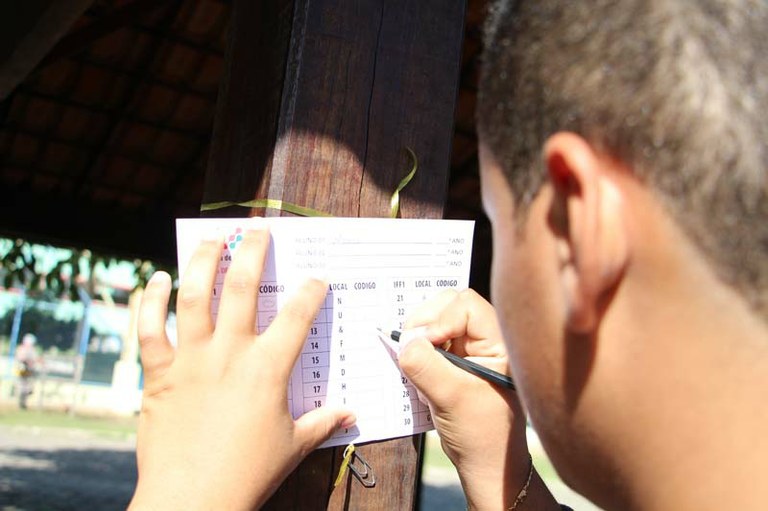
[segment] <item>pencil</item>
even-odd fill
[[[509,376],[499,373],[474,362],[437,347],[436,351],[456,366],[489,382],[508,389],[516,390],[513,380]],[[379,328],[379,332],[383,335],[388,335],[394,342],[399,342],[401,335],[401,331],[393,330],[388,334]]]

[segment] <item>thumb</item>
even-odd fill
[[[413,340],[404,347],[399,354],[398,361],[401,369],[405,375],[416,387],[421,394],[431,403],[440,408],[448,404],[460,384],[463,373],[437,352],[431,342],[422,336]]]
[[[300,444],[306,447],[307,452],[313,450],[322,443],[329,439],[332,435],[340,429],[353,427],[356,421],[355,415],[351,412],[340,408],[328,407],[321,407],[304,414],[295,421],[295,431]]]

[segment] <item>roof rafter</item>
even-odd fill
[[[136,0],[113,10],[83,27],[66,35],[55,45],[38,65],[38,69],[59,60],[81,52],[95,41],[111,33],[120,28],[130,25],[145,16],[167,6],[172,0]]]
[[[137,73],[117,109],[113,110],[110,115],[108,128],[101,140],[100,147],[93,152],[89,161],[84,167],[76,182],[75,194],[82,195],[81,190],[83,184],[104,165],[105,157],[104,153],[118,138],[121,132],[120,128],[123,124],[125,114],[132,109],[135,102],[143,88],[149,80],[149,72],[158,60],[158,50],[165,42],[164,37],[156,37],[145,49],[142,61],[146,62]],[[172,2],[165,4],[166,10],[163,21],[161,23],[162,27],[161,31],[167,33],[178,16],[178,8],[183,0],[173,0]]]

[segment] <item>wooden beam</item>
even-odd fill
[[[247,200],[253,197],[258,191],[275,145],[279,112],[294,9],[294,0],[277,0],[273,2],[234,1],[231,17],[224,75],[220,86],[207,172],[203,202],[226,200]],[[243,216],[243,210],[233,210],[229,214]]]
[[[455,100],[458,84],[465,0],[278,0],[274,2],[234,1],[226,60],[227,65],[220,91],[203,202],[236,201],[268,197],[319,209],[338,216],[387,216],[391,192],[411,167],[405,148],[411,148],[419,158],[419,172],[402,196],[402,217],[441,217],[446,191]],[[410,509],[415,504],[422,439],[418,436],[360,446],[359,450],[376,472],[377,487],[368,489],[349,477],[336,490],[331,486],[341,459],[341,448],[314,451],[279,489],[265,509],[353,509],[357,510]],[[206,216],[244,216],[248,211],[233,208]]]

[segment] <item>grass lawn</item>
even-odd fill
[[[137,418],[111,417],[98,417],[78,415],[73,416],[59,411],[20,410],[14,407],[0,408],[0,425],[12,427],[62,428],[87,432],[98,436],[112,438],[128,438],[136,434]]]
[[[34,428],[58,428],[62,430],[76,431],[95,437],[126,440],[134,438],[138,421],[136,417],[100,417],[80,415],[71,416],[62,411],[41,411],[33,409],[22,411],[12,405],[0,405],[0,426],[5,427]],[[547,485],[553,492],[557,500],[568,504],[580,511],[600,511],[571,491],[561,482],[538,442],[529,440],[529,447],[537,470]],[[440,446],[439,439],[435,434],[427,435],[424,464],[424,473],[436,475],[442,481],[458,484],[458,477],[452,464],[448,459]]]
[[[0,407],[0,425],[12,427],[62,428],[81,431],[93,434],[97,436],[115,438],[127,438],[135,435],[138,420],[134,417],[102,417],[82,415],[76,415],[72,416],[64,412],[44,410],[20,410],[14,406]],[[454,470],[453,465],[443,451],[436,435],[429,435],[426,443],[424,464],[426,470],[433,468],[440,470]],[[533,448],[532,455],[536,469],[544,480],[558,480],[557,474],[546,456],[542,450]]]
[[[536,434],[529,430],[528,435],[529,449],[536,469],[544,482],[553,494],[556,500],[569,505],[577,511],[600,511],[600,509],[589,502],[566,486],[558,476],[541,445]],[[458,477],[452,464],[441,448],[438,436],[430,431],[427,435],[424,459],[424,477],[428,479],[439,478],[446,482],[451,481],[459,485]]]
[[[426,445],[424,463],[426,468],[447,469],[454,469],[453,465],[447,457],[441,447],[438,438],[433,435],[428,435]],[[531,453],[536,470],[545,482],[549,480],[559,480],[557,473],[543,450],[537,444],[531,445]]]

